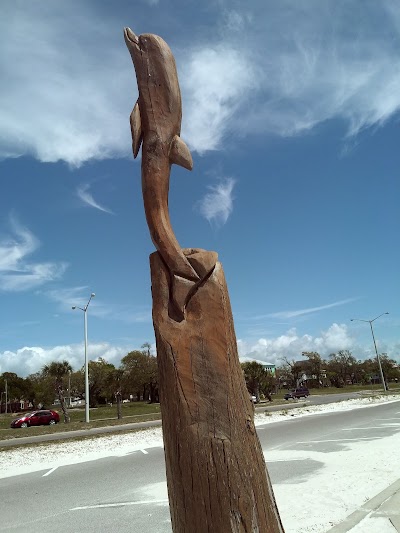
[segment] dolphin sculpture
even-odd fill
[[[182,114],[181,96],[175,61],[170,49],[163,39],[153,34],[143,34],[137,37],[130,28],[124,28],[124,36],[126,44],[132,58],[136,74],[139,93],[139,97],[130,116],[133,155],[135,159],[142,144],[142,189],[146,219],[154,245],[161,255],[171,274],[171,285],[172,299],[183,320],[185,305],[200,283],[214,268],[217,258],[217,253],[194,249],[182,250],[174,234],[169,217],[168,202],[169,185],[171,164],[175,163],[189,170],[193,168],[192,156],[187,146],[180,137]]]

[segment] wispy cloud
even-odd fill
[[[235,180],[231,178],[224,178],[216,185],[207,186],[209,191],[197,205],[200,212],[209,222],[213,222],[218,225],[224,225],[227,221],[233,209],[233,189],[235,184]]]
[[[127,305],[110,303],[111,302],[104,303],[97,294],[91,301],[90,306],[90,314],[98,318],[115,320],[128,323],[140,323],[151,322],[151,309],[144,309],[136,311]],[[46,296],[59,305],[60,310],[69,312],[73,306],[78,306],[82,308],[87,304],[92,290],[86,286],[73,287],[56,289],[49,290],[45,292]]]
[[[91,293],[90,289],[86,286],[79,286],[77,287],[61,288],[49,290],[45,291],[45,295],[49,297],[53,301],[59,304],[61,309],[66,310],[66,309],[70,310],[73,306],[77,306],[84,307],[89,299]],[[94,300],[93,303],[94,306]]]
[[[93,197],[93,195],[89,192],[90,186],[90,184],[81,184],[77,189],[77,194],[78,196],[85,204],[95,208],[101,211],[111,214],[113,214],[113,212],[109,209],[105,207],[100,205]]]
[[[366,5],[360,20],[358,1],[340,2],[296,3],[286,0],[273,3],[254,0],[245,4],[234,0],[220,3],[228,7],[221,12],[218,28],[212,39],[194,48],[183,64],[183,92],[185,99],[184,134],[192,148],[201,151],[222,148],[227,140],[250,135],[266,133],[285,137],[295,135],[311,129],[319,123],[336,118],[341,119],[350,137],[371,126],[379,126],[400,110],[400,70],[392,67],[399,64],[400,38],[400,4],[387,1]]]
[[[343,300],[320,306],[308,308],[297,310],[291,310],[267,314],[259,317],[255,317],[255,319],[266,318],[287,319],[301,316],[309,314],[314,313],[353,302],[357,299],[355,298],[351,298]]]
[[[31,289],[42,285],[48,282],[59,279],[64,273],[68,265],[63,262],[54,263],[50,262],[38,263],[28,262],[27,257],[33,253],[39,248],[40,244],[38,240],[28,229],[23,227],[12,216],[10,223],[14,236],[8,236],[0,241],[0,290],[7,291],[22,291]]]
[[[246,136],[266,134],[288,136],[309,130],[321,122],[335,118],[342,120],[348,136],[353,136],[368,127],[381,125],[400,110],[400,4],[387,0],[365,4],[361,18],[359,1],[335,2],[295,2],[284,0],[280,2],[221,0],[212,9],[206,32],[188,32],[187,46],[176,46],[177,37],[166,23],[163,35],[176,54],[183,99],[183,134],[192,148],[200,153],[223,148]],[[0,65],[5,83],[1,84],[0,158],[30,154],[42,161],[63,160],[74,166],[91,159],[126,156],[130,154],[130,136],[127,118],[136,94],[132,67],[121,36],[115,36],[115,24],[107,24],[106,8],[99,9],[97,3],[72,0],[67,3],[53,3],[45,8],[37,0],[25,4],[23,11],[16,2],[5,2],[0,23]],[[189,29],[194,13],[187,7],[176,13],[176,24]],[[152,10],[156,28],[163,29],[163,10]],[[151,8],[143,3],[143,11]]]

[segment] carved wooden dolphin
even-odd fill
[[[137,36],[128,28],[124,28],[125,41],[133,61],[137,78],[139,97],[130,116],[133,154],[135,159],[142,143],[142,188],[146,218],[153,242],[169,269],[172,280],[172,299],[182,313],[190,293],[203,277],[192,265],[181,248],[174,234],[169,217],[168,198],[171,163],[175,163],[189,170],[193,167],[192,157],[188,148],[180,136],[182,113],[181,97],[175,61],[170,49],[163,39],[153,34],[144,34]],[[212,256],[205,262],[209,264],[208,273],[215,267],[216,257]]]

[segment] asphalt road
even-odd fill
[[[43,471],[1,479],[0,484],[0,531],[47,533],[58,531],[67,533],[104,531],[122,533],[135,531],[151,531],[155,533],[171,533],[165,478],[165,468],[162,447],[136,451],[127,455],[106,458],[78,464],[65,466],[52,470],[43,465]],[[258,433],[265,454],[272,450],[316,450],[328,455],[332,451],[342,450],[345,454],[349,432],[367,446],[371,446],[376,439],[382,439],[400,431],[399,424],[383,424],[382,419],[399,420],[399,401],[357,410],[295,418],[273,424],[258,427]],[[299,483],[323,467],[323,463],[311,459],[268,462],[268,467],[274,486],[285,483]]]
[[[120,431],[128,431],[134,429],[142,429],[152,427],[161,426],[161,420],[153,420],[155,421],[142,422],[104,427],[48,434],[49,435],[34,435],[26,437],[18,437],[18,429],[16,429],[16,438],[0,440],[0,449],[14,446],[61,440],[65,440],[69,438],[89,437],[92,435],[97,435],[105,433],[114,433]],[[255,407],[257,412],[266,410],[272,411],[295,408],[306,403],[313,405],[332,403],[353,398],[359,398],[361,393],[339,393],[341,394],[317,395],[310,395],[307,399],[293,400],[289,400],[284,404],[274,405],[274,403],[259,404]],[[36,428],[29,428],[34,432]]]

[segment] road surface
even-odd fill
[[[165,478],[163,449],[159,447],[136,451],[119,457],[110,457],[52,469],[46,468],[45,458],[42,471],[1,479],[0,486],[0,531],[43,533],[61,531],[66,533],[107,531],[122,533],[135,531],[151,531],[155,533],[171,533]],[[266,424],[257,428],[275,490],[277,494],[285,484],[294,484],[299,487],[297,495],[300,503],[303,497],[305,508],[307,496],[302,490],[302,483],[319,473],[334,452],[347,453],[349,441],[361,443],[366,447],[372,447],[382,439],[388,439],[400,431],[399,401],[361,409],[295,418],[272,424]],[[267,459],[275,455],[277,450],[284,451],[286,459],[277,461]],[[315,459],[311,452],[317,452],[324,460]],[[363,468],[373,468],[372,464],[364,464]]]

